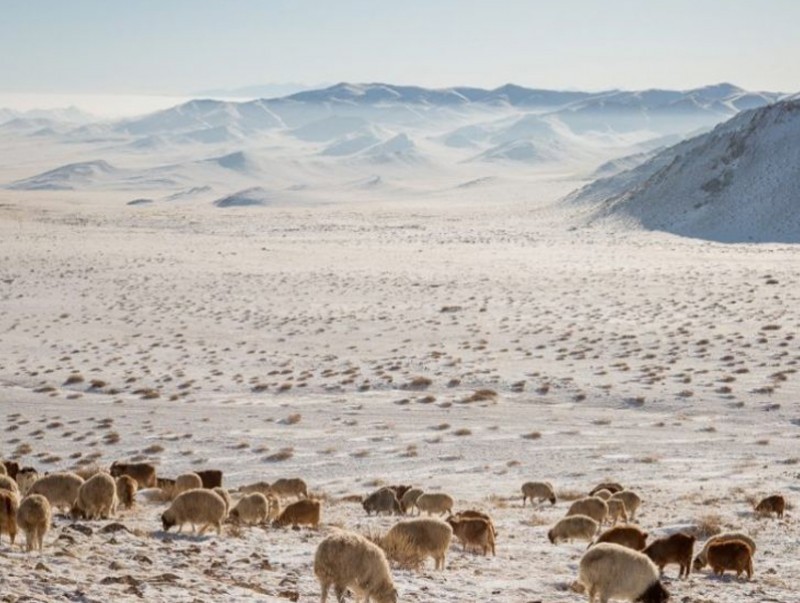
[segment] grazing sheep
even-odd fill
[[[229,493],[225,488],[220,486],[211,488],[211,490],[219,495],[225,503],[226,518],[231,510],[232,505],[232,501],[231,497]]]
[[[464,517],[452,516],[446,519],[454,534],[462,543],[462,549],[466,550],[467,544],[480,547],[485,557],[490,549],[495,556],[495,532],[494,527],[490,520],[478,517]]]
[[[182,493],[189,490],[202,488],[202,481],[198,474],[191,472],[179,475],[175,480],[175,484],[173,490],[173,497],[176,497]]]
[[[419,496],[423,494],[423,490],[419,488],[410,488],[402,497],[400,503],[402,512],[407,513],[415,508],[416,508],[416,502]],[[419,510],[417,507],[417,511],[419,515]]]
[[[258,524],[264,522],[268,518],[270,505],[266,497],[260,493],[245,494],[230,511],[230,516],[233,520],[247,524]]]
[[[118,501],[116,490],[116,482],[110,474],[100,472],[85,481],[79,488],[77,497],[71,511],[73,519],[81,518],[90,520],[99,519],[107,519],[115,512]]]
[[[708,564],[707,556],[708,548],[713,544],[737,540],[745,542],[751,548],[751,555],[754,555],[756,551],[756,545],[752,538],[747,535],[740,532],[729,532],[716,535],[707,540],[703,548],[694,561],[693,566],[694,571],[698,571],[704,568]]]
[[[708,547],[707,554],[708,562],[715,575],[723,575],[726,570],[734,570],[738,579],[742,572],[746,572],[749,581],[753,574],[752,553],[750,546],[746,542],[739,540],[731,540],[733,541],[719,542],[715,543]]]
[[[290,524],[294,527],[302,524],[309,525],[316,530],[319,526],[321,513],[321,505],[320,501],[308,499],[302,499],[289,505],[284,509],[273,523],[276,526],[285,526]]]
[[[665,538],[661,538],[654,541],[643,550],[643,553],[649,557],[659,568],[659,572],[663,573],[665,566],[671,563],[676,563],[680,565],[679,574],[679,578],[684,576],[688,577],[691,570],[694,546],[696,539],[695,537],[681,533],[675,533]]]
[[[620,484],[616,482],[604,482],[599,484],[594,488],[590,491],[589,496],[594,496],[598,492],[602,490],[608,490],[613,494],[620,491],[624,490],[624,487]]]
[[[178,532],[182,531],[183,524],[191,523],[194,531],[201,525],[200,534],[204,533],[209,527],[214,527],[219,535],[221,534],[221,524],[225,516],[225,502],[220,496],[211,490],[203,489],[193,489],[179,494],[174,500],[171,505],[161,516],[163,528],[166,532],[173,526],[178,525]]]
[[[628,517],[624,503],[618,499],[610,499],[606,501],[608,508],[608,514],[607,519],[609,523],[616,525],[617,521],[620,520],[627,524],[628,520]]]
[[[632,521],[634,521],[636,512],[641,504],[642,500],[636,493],[630,490],[623,490],[613,494],[611,498],[613,499],[620,500],[624,503],[628,517]]]
[[[601,603],[606,603],[611,599],[644,603],[665,603],[669,598],[669,594],[660,582],[658,569],[652,561],[644,554],[613,543],[602,543],[589,549],[583,556],[579,565],[578,581],[585,586],[591,603],[598,597]]]
[[[600,524],[592,518],[584,515],[573,515],[560,519],[548,532],[548,538],[552,544],[558,544],[559,541],[582,540],[591,542],[598,531]]]
[[[213,489],[218,487],[222,487],[223,477],[223,473],[221,470],[212,469],[208,470],[197,471],[196,474],[200,477],[203,488],[209,489]]]
[[[52,473],[39,478],[30,488],[28,494],[40,494],[46,497],[52,507],[66,509],[67,513],[71,510],[78,496],[78,492],[84,481],[81,477],[71,472],[65,472],[61,473]]]
[[[454,505],[454,500],[450,495],[443,493],[424,493],[417,498],[416,505],[420,512],[427,512],[428,515],[435,513],[442,515],[447,513],[452,514],[452,509]]]
[[[6,475],[0,475],[0,491],[7,491],[12,493],[16,496],[19,496],[20,492],[17,482],[13,479]]]
[[[402,514],[400,503],[397,498],[394,491],[386,487],[383,487],[369,495],[362,503],[362,506],[369,516],[373,511],[377,515],[383,512],[390,514]]]
[[[137,482],[130,475],[122,475],[116,479],[116,487],[118,502],[127,509],[132,508],[135,502],[134,498],[138,488]]]
[[[779,495],[772,495],[761,500],[755,508],[756,513],[769,515],[774,512],[778,518],[783,518],[785,507],[785,500],[783,496]]]
[[[260,492],[266,496],[273,494],[270,484],[268,482],[260,481],[252,484],[246,485],[239,488],[237,492],[244,494],[248,494],[256,492]]]
[[[150,463],[123,463],[116,461],[111,466],[109,472],[115,478],[124,475],[128,475],[136,480],[140,489],[147,488],[157,487],[156,467]]]
[[[646,541],[648,534],[635,526],[630,525],[626,526],[619,526],[613,527],[607,530],[600,535],[592,546],[602,543],[614,543],[638,551],[642,551],[646,546]]]
[[[25,497],[20,504],[17,513],[17,521],[18,527],[26,534],[26,551],[30,551],[37,547],[41,554],[43,547],[43,539],[51,524],[51,506],[48,500],[45,496],[34,493]]]
[[[590,517],[602,525],[608,513],[608,507],[606,502],[601,499],[592,497],[586,497],[574,501],[569,508],[566,516],[575,515],[585,515]]]
[[[272,483],[269,490],[278,498],[288,498],[294,496],[299,499],[304,498],[308,498],[308,490],[306,482],[299,478],[281,478]]]
[[[601,489],[593,494],[592,496],[599,498],[603,500],[608,501],[611,497],[613,493],[607,489]]]
[[[434,561],[436,570],[444,570],[446,557],[453,533],[452,527],[440,519],[432,518],[417,518],[398,522],[390,529],[381,541],[381,546],[390,558],[395,558],[407,555],[423,559],[430,556]]]
[[[317,548],[314,561],[314,572],[320,584],[321,590],[321,603],[326,603],[330,587],[333,586],[338,603],[343,603],[348,588],[354,592],[356,601],[363,598],[366,602],[371,599],[376,603],[396,603],[398,596],[394,586],[387,559],[384,553],[380,548],[363,537],[354,533],[341,531],[326,537]]]
[[[2,465],[3,473],[12,479],[16,480],[20,467],[18,463],[14,461],[3,461],[0,465]]]
[[[20,492],[23,496],[27,494],[31,486],[40,476],[36,469],[29,467],[22,467],[17,475],[16,480]]]
[[[15,541],[17,530],[17,515],[19,504],[17,496],[11,492],[5,491],[0,491],[0,540],[1,542],[3,532],[9,534],[11,544],[13,545]]]
[[[522,485],[521,489],[523,496],[523,506],[524,508],[527,498],[531,500],[532,506],[535,501],[540,503],[544,500],[548,500],[552,506],[556,503],[556,496],[552,484],[549,482],[526,482]]]

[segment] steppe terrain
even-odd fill
[[[686,528],[703,538],[716,527],[746,530],[759,543],[752,582],[697,573],[679,582],[671,565],[665,580],[674,600],[689,603],[764,601],[796,602],[800,590],[797,510],[790,509],[783,520],[757,518],[751,500],[780,491],[795,505],[800,483],[798,383],[800,312],[800,251],[790,244],[721,244],[652,232],[580,227],[574,210],[555,201],[582,183],[555,175],[542,175],[485,193],[482,182],[433,194],[381,197],[327,205],[223,209],[184,203],[130,206],[130,193],[3,190],[0,200],[0,452],[42,472],[134,458],[155,460],[164,476],[204,467],[224,468],[227,487],[300,475],[325,502],[321,531],[226,527],[223,537],[164,534],[158,518],[164,506],[141,495],[136,509],[119,514],[123,530],[57,517],[40,556],[0,544],[1,601],[316,601],[320,593],[311,568],[315,546],[336,525],[370,533],[387,529],[395,519],[369,517],[347,496],[364,494],[384,483],[409,483],[454,494],[458,508],[480,508],[494,515],[499,535],[496,558],[465,553],[454,542],[445,572],[394,569],[401,601],[573,602],[586,599],[571,589],[584,543],[550,545],[546,529],[565,513],[569,499],[610,478],[641,492],[645,502],[636,520],[655,537]],[[521,508],[520,484],[535,479],[551,480],[563,498],[553,507]]]

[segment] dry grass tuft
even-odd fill
[[[721,532],[722,528],[721,518],[718,514],[710,513],[700,516],[695,522],[694,535],[700,539],[706,539]]]

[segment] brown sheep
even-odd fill
[[[18,463],[14,461],[3,461],[2,464],[5,470],[5,474],[12,479],[16,480],[20,467]]]
[[[387,487],[392,490],[395,494],[398,500],[401,501],[406,492],[412,489],[412,485],[392,485]]]
[[[739,540],[730,541],[712,544],[707,551],[707,558],[709,564],[716,575],[723,575],[726,570],[731,570],[736,571],[737,579],[743,571],[747,573],[748,580],[752,578],[753,569],[751,548],[746,542]]]
[[[486,520],[489,524],[495,536],[497,535],[497,532],[491,516],[481,511],[469,509],[457,512],[455,515],[458,518],[478,518]]]
[[[17,530],[17,512],[19,507],[19,503],[16,495],[10,492],[4,491],[0,491],[0,539],[1,541],[3,532],[9,534],[11,544],[13,545],[15,541]]]
[[[294,527],[303,524],[309,525],[316,530],[320,524],[321,504],[318,500],[302,499],[287,506],[273,523],[276,527],[285,526],[290,524]]]
[[[534,501],[539,502],[546,499],[553,506],[556,502],[556,496],[552,484],[549,482],[526,482],[520,487],[523,494],[523,508],[527,500],[530,499],[533,506]]]
[[[131,509],[134,505],[135,501],[134,498],[138,488],[136,480],[128,475],[122,475],[116,479],[116,487],[119,504],[127,509]]]
[[[772,495],[761,500],[755,508],[756,513],[768,515],[774,512],[778,518],[783,518],[786,503],[784,497],[780,495]]]
[[[16,481],[22,496],[26,495],[34,482],[40,477],[38,472],[33,467],[22,467],[19,471],[16,477]]]
[[[679,574],[679,578],[684,577],[688,577],[691,571],[694,546],[696,539],[695,537],[681,533],[675,533],[665,538],[661,538],[654,541],[643,550],[644,554],[648,556],[659,568],[662,574],[665,566],[671,563],[676,563],[680,565]]]
[[[112,476],[116,478],[122,475],[128,475],[137,481],[139,488],[148,488],[157,487],[156,467],[150,463],[123,463],[116,461],[111,465],[109,472]]]
[[[7,491],[12,493],[17,496],[19,495],[19,489],[18,485],[15,480],[6,475],[0,475],[0,491]]]
[[[613,494],[620,491],[624,490],[624,487],[620,484],[616,482],[602,482],[590,491],[589,496],[594,496],[598,492],[602,490],[608,490]]]
[[[646,541],[648,534],[637,527],[630,525],[613,527],[603,532],[591,546],[602,543],[615,543],[637,551],[642,551],[646,546]]]
[[[707,552],[709,547],[716,543],[738,540],[745,542],[751,548],[751,556],[755,555],[757,547],[755,541],[749,536],[741,532],[726,532],[710,537],[705,543],[702,549],[694,561],[693,566],[694,571],[701,571],[707,564]]]
[[[453,530],[453,534],[461,541],[463,550],[466,550],[467,544],[480,547],[485,557],[490,549],[495,556],[495,532],[492,523],[485,519],[477,517],[464,517],[450,516],[446,520]]]
[[[299,478],[282,478],[277,480],[270,485],[270,490],[273,495],[279,498],[288,498],[293,496],[299,499],[304,498],[308,498],[308,490],[306,482]]]
[[[369,516],[373,511],[378,515],[383,512],[390,514],[402,515],[401,505],[394,491],[387,487],[383,487],[369,495],[362,502],[362,506]]]
[[[202,483],[202,487],[208,489],[213,489],[217,487],[222,487],[223,477],[223,472],[220,470],[211,469],[209,470],[196,471],[196,473],[200,478]]]

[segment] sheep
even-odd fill
[[[424,493],[417,498],[416,505],[421,514],[424,510],[430,516],[433,512],[442,515],[448,513],[452,514],[452,509],[454,505],[454,500],[450,495],[443,493]]]
[[[116,479],[116,487],[118,502],[127,509],[132,508],[135,502],[134,498],[138,488],[137,481],[128,475],[122,475]]]
[[[620,500],[624,503],[628,517],[632,521],[634,521],[636,512],[641,504],[642,500],[636,493],[630,490],[623,490],[613,494],[611,498],[613,499]]]
[[[552,484],[549,482],[526,482],[522,485],[521,489],[523,496],[523,506],[524,508],[527,498],[531,500],[532,506],[535,499],[539,504],[544,500],[548,500],[552,506],[556,503],[556,496]]]
[[[281,478],[272,483],[269,490],[278,498],[288,498],[294,496],[299,499],[304,498],[308,498],[308,490],[306,482],[299,478]]]
[[[173,490],[173,497],[176,497],[182,493],[189,490],[202,488],[202,480],[196,473],[190,472],[189,473],[181,474],[176,478]]]
[[[291,524],[293,527],[302,524],[310,525],[314,529],[318,528],[320,521],[321,509],[321,505],[320,501],[308,499],[302,499],[289,505],[284,509],[273,523],[275,527],[285,526]]]
[[[398,598],[385,554],[379,547],[361,536],[350,532],[340,531],[325,538],[317,548],[314,560],[314,572],[320,584],[321,590],[320,603],[326,603],[330,587],[333,586],[337,601],[343,603],[348,588],[354,592],[357,601],[362,598],[366,601],[372,599],[376,603],[396,603]]]
[[[225,502],[220,496],[211,490],[203,489],[192,489],[178,495],[172,502],[169,508],[162,514],[161,518],[164,531],[168,531],[172,527],[178,524],[178,532],[182,532],[183,524],[191,523],[194,532],[199,524],[201,535],[210,527],[214,527],[219,535],[221,535],[221,523],[225,516]]]
[[[613,493],[607,489],[601,489],[596,492],[591,496],[593,496],[597,498],[601,498],[603,500],[608,501],[611,497]]]
[[[608,514],[607,519],[612,525],[616,525],[617,521],[621,519],[624,523],[628,523],[628,517],[624,503],[618,499],[610,499],[606,501],[608,508]]]
[[[624,490],[624,487],[620,484],[616,482],[603,482],[599,484],[589,492],[589,496],[594,496],[598,492],[602,490],[608,490],[613,494],[620,491]]]
[[[269,503],[266,497],[260,493],[254,493],[243,496],[230,511],[230,516],[233,520],[248,524],[256,524],[264,522],[268,518],[269,512]]]
[[[11,544],[13,545],[15,541],[17,530],[17,515],[19,504],[17,496],[11,492],[5,491],[0,491],[0,542],[2,539],[2,533],[5,532],[9,534]]]
[[[680,565],[679,574],[679,578],[684,576],[688,578],[692,565],[693,551],[696,538],[693,536],[681,533],[675,533],[665,538],[661,538],[654,541],[643,550],[643,553],[649,557],[659,568],[659,572],[663,573],[665,566],[671,563],[676,563]]]
[[[580,540],[592,541],[599,529],[599,523],[592,518],[584,515],[573,515],[560,519],[548,532],[548,538],[552,544],[558,544],[559,541]]]
[[[17,482],[13,479],[6,475],[0,475],[0,491],[7,491],[12,493],[18,497],[20,493],[19,488]]]
[[[591,603],[598,597],[601,603],[606,603],[611,599],[644,603],[663,603],[669,600],[669,594],[659,580],[658,567],[644,554],[613,543],[601,543],[588,550],[580,560],[578,580],[586,589]]]
[[[210,469],[208,470],[197,471],[196,474],[200,477],[203,488],[209,489],[213,489],[218,487],[222,487],[223,475],[222,470]]]
[[[419,496],[423,494],[423,490],[419,488],[410,488],[402,497],[400,503],[402,512],[407,513],[415,508],[416,508],[416,502]],[[419,510],[417,507],[417,511],[419,514]]]
[[[168,500],[172,500],[175,496],[175,488],[176,480],[169,478],[158,477],[156,481],[157,486],[156,487],[161,490],[163,497]]]
[[[27,494],[31,486],[40,476],[36,469],[29,467],[22,467],[17,475],[16,480],[20,492],[23,496]]]
[[[14,461],[3,461],[0,465],[3,469],[3,473],[12,479],[16,480],[20,467],[18,463]]]
[[[761,514],[769,515],[774,512],[778,518],[783,518],[786,503],[784,497],[780,495],[772,495],[761,500],[755,508],[756,513]]]
[[[437,518],[417,518],[398,522],[394,525],[381,540],[381,546],[390,558],[394,558],[409,554],[422,560],[429,556],[434,560],[436,570],[445,570],[446,554],[449,548],[453,533],[451,525]]]
[[[226,518],[230,512],[232,505],[232,500],[230,495],[226,488],[219,486],[211,488],[211,490],[216,493],[222,498],[225,503]]]
[[[495,532],[494,527],[490,520],[477,517],[467,517],[449,516],[447,522],[452,529],[453,533],[462,543],[462,549],[466,550],[467,544],[481,547],[485,557],[490,549],[493,555],[495,555]]]
[[[252,484],[246,485],[239,488],[237,492],[244,494],[248,494],[256,492],[260,492],[266,496],[272,494],[272,490],[270,485],[268,482],[260,481]]]
[[[17,512],[17,521],[18,527],[26,534],[26,551],[30,552],[36,547],[41,554],[43,547],[43,539],[51,524],[51,507],[50,503],[46,497],[40,494],[33,493],[26,496],[22,501]]]
[[[154,465],[150,463],[123,463],[116,461],[111,465],[109,472],[115,478],[124,475],[129,475],[137,481],[139,488],[148,488],[157,487],[157,480],[156,469]]]
[[[619,526],[613,527],[607,530],[600,535],[595,542],[594,545],[601,543],[614,543],[638,551],[642,551],[646,546],[646,541],[648,534],[635,526],[630,525],[628,526]]]
[[[78,496],[78,491],[84,482],[83,478],[71,472],[63,472],[48,474],[39,478],[29,489],[28,495],[35,494],[40,494],[46,497],[51,506],[55,508],[62,508],[69,512],[72,508]]]
[[[734,570],[738,579],[742,572],[746,572],[748,580],[751,579],[753,571],[752,554],[752,550],[746,542],[739,540],[732,540],[724,542],[717,542],[708,547],[707,554],[708,562],[715,575],[723,575],[726,570]]]
[[[601,499],[592,497],[586,497],[574,501],[569,508],[566,516],[575,515],[585,515],[590,517],[602,524],[608,513],[608,507],[605,501]]]
[[[88,519],[107,519],[115,512],[118,502],[115,479],[109,474],[100,472],[85,481],[80,487],[71,512],[73,519],[81,518]]]
[[[729,532],[716,535],[707,540],[703,548],[694,561],[693,566],[694,571],[698,571],[704,568],[708,564],[707,556],[708,548],[713,544],[735,540],[743,541],[750,547],[752,556],[756,551],[756,545],[752,538],[747,535],[740,532]]]
[[[387,487],[394,492],[399,501],[401,501],[406,492],[412,489],[412,486],[408,485],[392,485]]]
[[[369,516],[373,512],[377,514],[384,512],[390,514],[402,514],[400,504],[393,490],[385,487],[374,492],[365,498],[362,502],[362,506]]]

